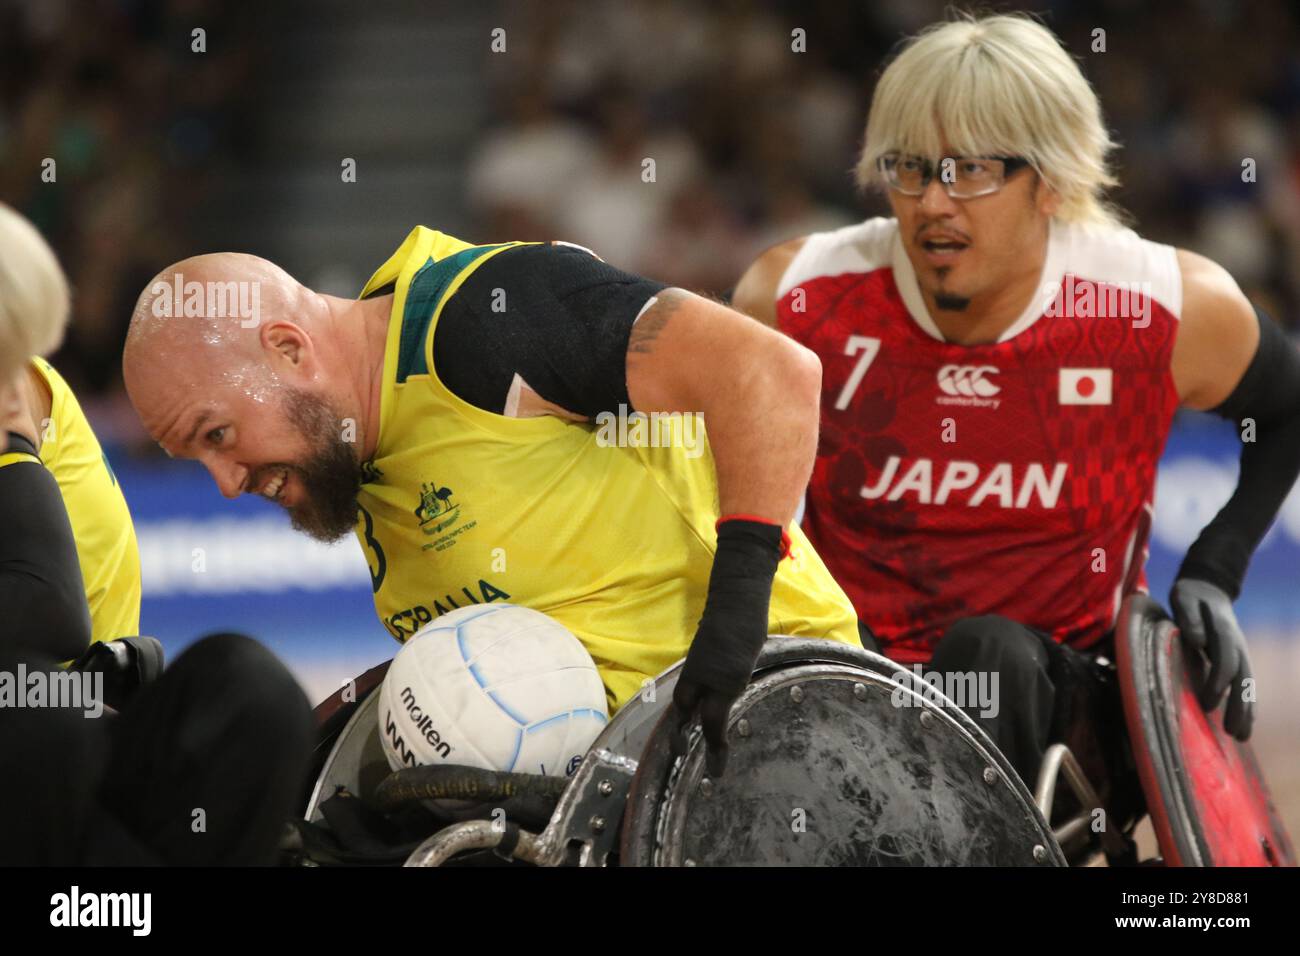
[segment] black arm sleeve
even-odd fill
[[[0,620],[0,641],[9,652],[38,653],[60,661],[76,658],[88,647],[91,636],[91,622],[73,533],[57,482],[46,468],[36,462],[21,461],[0,468]],[[10,433],[10,451],[36,452],[26,438]]]
[[[434,335],[434,368],[440,380],[458,397],[489,412],[502,413],[516,374],[545,400],[590,418],[624,404],[631,410],[626,381],[626,354],[632,326],[645,304],[667,286],[618,270],[578,247],[562,245],[528,245],[500,252],[474,271],[444,307]]]
[[[1233,393],[1212,412],[1232,421],[1241,430],[1245,419],[1254,419],[1254,441],[1243,441],[1238,484],[1231,498],[1190,547],[1177,576],[1208,581],[1237,599],[1251,557],[1300,474],[1300,353],[1277,324],[1257,308],[1261,336],[1257,352]]]

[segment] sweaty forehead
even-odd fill
[[[194,361],[212,367],[243,361],[258,347],[258,326],[236,316],[155,316],[147,314],[133,319],[127,345],[126,361],[147,364],[163,361],[172,362]]]
[[[245,364],[216,367],[202,363],[187,365],[168,365],[143,380],[138,380],[131,389],[131,397],[147,429],[155,440],[178,446],[194,420],[206,412],[210,418],[227,420],[237,416],[257,416],[274,407],[279,383],[271,370]]]
[[[123,369],[129,393],[155,392],[168,386],[200,386],[210,389],[255,389],[271,376],[270,369],[266,366],[256,329],[237,329],[238,322],[216,324],[201,319],[176,318],[148,327],[135,329],[125,351]]]

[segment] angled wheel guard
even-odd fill
[[[377,668],[358,681],[352,702],[337,694],[317,710],[324,730],[317,775],[299,831],[286,847],[301,862],[402,863],[418,866],[512,861],[543,865],[1066,865],[1061,850],[1024,785],[998,750],[967,716],[920,679],[879,655],[835,642],[775,636],[766,643],[751,683],[729,715],[730,761],[721,780],[707,777],[698,726],[684,756],[675,760],[670,751],[671,699],[679,668],[671,668],[622,709],[598,738],[572,780],[545,805],[550,817],[536,817],[537,800],[529,805],[535,825],[524,822],[516,776],[438,767],[390,775],[376,732],[377,686],[384,670]],[[435,826],[425,817],[419,841],[387,820],[375,823],[376,809],[394,810],[393,793],[444,795],[448,787],[428,784],[433,774],[465,772],[455,792],[479,806],[443,815]],[[320,839],[330,828],[353,837],[348,851]]]
[[[1164,862],[1175,866],[1294,866],[1295,858],[1291,842],[1277,814],[1251,747],[1228,736],[1222,727],[1222,708],[1206,715],[1197,701],[1201,662],[1185,658],[1176,626],[1150,596],[1136,593],[1124,603],[1115,640],[1125,717],[1141,782]]]

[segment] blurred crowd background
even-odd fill
[[[477,242],[558,238],[590,246],[615,265],[698,291],[724,293],[766,245],[887,211],[881,195],[858,195],[851,178],[873,85],[891,48],[945,13],[945,0],[280,0],[0,0],[0,197],[33,219],[57,250],[75,288],[72,330],[54,362],[73,385],[110,456],[135,519],[143,567],[142,628],[175,653],[205,631],[254,633],[287,660],[314,699],[393,653],[393,642],[375,620],[366,561],[351,540],[329,549],[292,532],[279,508],[253,496],[226,503],[200,465],[166,461],[142,431],[120,387],[120,348],[134,299],[155,271],[201,251],[238,250],[269,257],[315,289],[352,296],[417,223]],[[982,3],[984,10],[1034,10],[1063,40],[1095,87],[1121,150],[1113,157],[1124,186],[1113,195],[1143,235],[1204,253],[1228,266],[1249,295],[1294,333],[1300,332],[1300,17],[1293,0],[1063,0],[1032,4]],[[1300,827],[1300,763],[1294,759],[1300,683],[1300,494],[1294,494],[1255,559],[1238,612],[1249,635],[1264,704],[1255,737],[1292,828]],[[1161,465],[1149,568],[1153,593],[1162,598],[1186,547],[1233,490],[1240,445],[1228,424],[1191,414],[1176,426]],[[196,544],[207,550],[205,574],[192,566]],[[655,159],[654,183],[643,182],[644,159]],[[1254,182],[1242,180],[1244,159],[1254,160]],[[54,159],[55,181],[41,178]]]
[[[359,7],[330,0],[260,6],[192,0],[0,0],[0,196],[35,220],[58,250],[76,290],[73,330],[56,361],[111,439],[134,445],[131,416],[122,413],[118,355],[133,299],[153,272],[182,255],[228,247],[258,252],[333,292],[350,295],[417,221],[480,241],[560,238],[590,246],[615,265],[696,290],[723,293],[761,249],[784,238],[849,223],[886,210],[881,196],[857,194],[850,175],[874,81],[898,39],[945,15],[941,0],[635,0],[522,0],[474,5],[376,0]],[[1124,186],[1113,195],[1144,236],[1198,250],[1223,263],[1256,301],[1293,330],[1300,328],[1300,16],[1288,2],[1203,0],[1063,2],[985,5],[1039,12],[1079,59],[1123,148],[1114,157]],[[338,171],[342,156],[358,160],[357,183],[344,183]],[[41,161],[57,160],[57,183],[41,181]],[[655,159],[655,182],[642,181],[642,160]],[[805,52],[792,52],[795,29],[804,31]],[[1255,182],[1242,181],[1246,158],[1255,162]]]
[[[54,359],[80,393],[93,400],[119,391],[121,344],[134,300],[148,279],[182,250],[195,249],[204,239],[203,212],[214,182],[249,154],[244,149],[256,124],[257,68],[262,56],[251,21],[234,16],[231,4],[192,2],[0,2],[0,197],[32,219],[55,248],[74,289],[74,313],[65,347]],[[191,53],[190,25],[197,22],[237,39],[206,54]],[[49,173],[42,164],[53,158]]]

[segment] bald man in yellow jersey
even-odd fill
[[[9,625],[37,631],[41,648],[59,660],[77,658],[90,642],[138,635],[141,597],[140,559],[130,512],[107,459],[69,386],[46,360],[34,357],[16,380],[17,407],[4,418],[9,447],[0,457],[0,493],[5,541],[0,547],[0,563],[12,572],[16,591],[5,607],[14,618]],[[48,494],[46,486],[52,477],[58,495]],[[85,604],[71,596],[84,587]]]
[[[124,357],[126,388],[146,427],[171,456],[200,459],[226,495],[260,493],[287,508],[296,527],[327,541],[354,529],[368,558],[378,616],[399,641],[442,613],[466,604],[509,601],[550,614],[580,638],[599,667],[614,711],[651,677],[687,655],[674,700],[682,723],[699,713],[716,767],[725,759],[725,718],[769,632],[859,643],[855,613],[810,545],[791,523],[811,469],[817,441],[820,363],[808,350],[719,304],[616,270],[585,249],[561,243],[472,244],[417,226],[353,301],[315,293],[267,261],[234,253],[195,257],[162,271],[138,299]],[[629,415],[673,415],[656,430]]]

